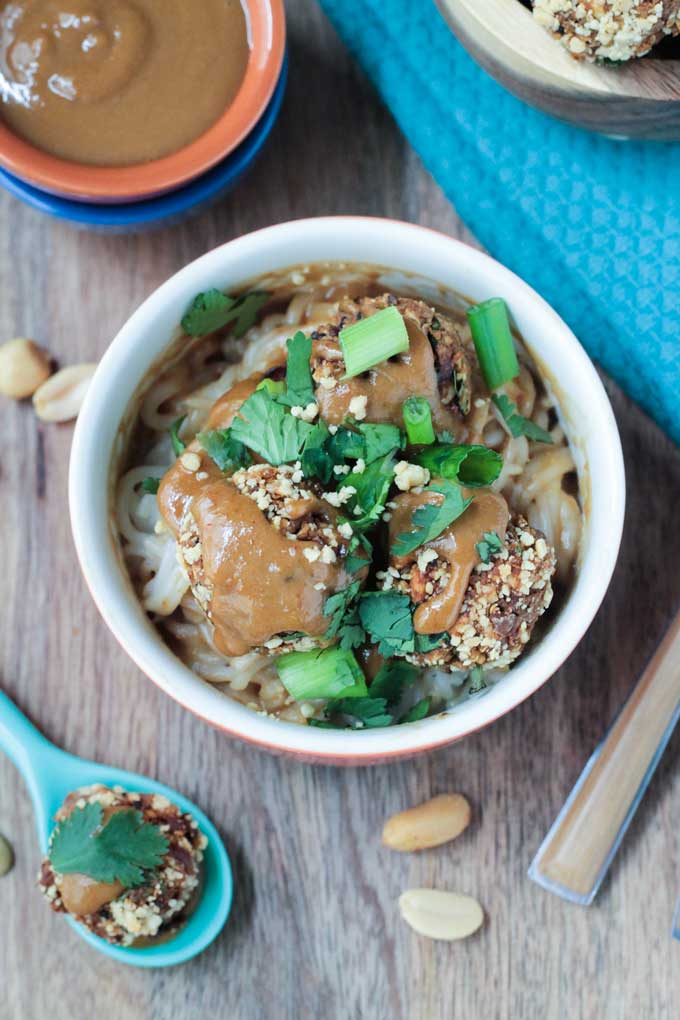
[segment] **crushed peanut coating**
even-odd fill
[[[429,652],[405,656],[416,665],[442,667],[452,670],[468,670],[475,667],[502,668],[510,665],[524,650],[537,620],[549,606],[553,595],[551,579],[556,567],[555,552],[539,531],[532,529],[522,517],[515,517],[508,527],[503,549],[486,563],[479,563],[474,569],[464,597],[461,611],[452,630],[442,639],[441,645]],[[448,564],[428,545],[421,548],[412,562],[400,567],[391,565],[383,578],[383,589],[405,592],[416,605],[443,592],[449,580]]]
[[[644,55],[665,35],[677,32],[680,0],[534,0],[533,12],[535,20],[560,40],[572,56],[578,59],[624,61]]]

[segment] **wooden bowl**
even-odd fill
[[[622,138],[680,140],[680,60],[660,59],[653,54],[617,65],[594,64],[576,60],[546,31],[534,21],[530,11],[516,0],[435,0],[460,42],[483,68],[510,91],[534,107],[578,126]]]

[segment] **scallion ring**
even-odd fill
[[[485,301],[467,310],[467,316],[482,374],[489,390],[493,391],[519,374],[519,366],[512,337],[506,303],[502,298],[495,297]]]
[[[378,364],[409,349],[409,338],[404,320],[396,307],[390,306],[341,330],[339,340],[345,363],[345,378],[350,378],[367,371]]]

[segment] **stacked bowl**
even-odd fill
[[[40,148],[15,131],[0,113],[0,184],[12,194],[34,208],[81,227],[114,233],[169,225],[201,210],[227,192],[250,166],[265,143],[281,107],[287,74],[284,0],[241,0],[247,35],[248,54],[243,78],[233,99],[212,126],[178,150],[147,161],[121,166],[97,165],[60,157]],[[65,36],[64,27],[39,24],[40,38],[52,32],[59,44]],[[89,15],[80,17],[85,51],[88,39],[97,37],[86,28]],[[0,82],[0,97],[7,103],[9,84]],[[111,34],[114,41],[119,28],[113,25]]]

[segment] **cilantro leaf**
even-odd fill
[[[156,494],[158,491],[160,484],[160,478],[153,476],[148,476],[141,482],[141,488],[145,493]]]
[[[185,448],[185,444],[179,437],[178,432],[186,418],[186,414],[177,419],[171,426],[169,430],[172,445],[176,456],[179,457]]]
[[[289,406],[300,406],[304,408],[309,404],[315,402],[315,396],[310,364],[310,360],[312,349],[312,340],[301,331],[297,331],[294,336],[286,341],[287,349],[286,392],[278,398],[280,402]]]
[[[317,477],[326,484],[334,477],[333,468],[344,464],[348,461],[363,460],[366,466],[394,451],[399,447],[402,437],[399,429],[391,425],[358,425],[357,430],[340,425],[332,433],[323,421],[319,420],[308,439],[301,459],[303,471],[306,477]],[[344,480],[343,484],[356,484]]]
[[[412,461],[428,469],[433,477],[439,477],[449,479],[470,487],[489,486],[499,477],[502,469],[503,459],[501,454],[494,450],[480,445],[461,445],[438,443],[415,452],[409,457]]]
[[[389,657],[395,654],[412,653],[415,649],[415,635],[412,616],[412,603],[407,595],[392,591],[365,592],[360,598],[358,611],[360,622],[372,640],[377,644],[379,654]]]
[[[323,638],[330,640],[338,635],[345,616],[358,594],[362,583],[358,579],[342,590],[330,596],[324,604],[323,615],[332,617],[329,626]]]
[[[403,660],[397,659],[392,659],[385,662],[369,686],[369,693],[372,698],[384,698],[389,706],[398,704],[403,694],[404,690],[413,685],[418,672],[417,667]]]
[[[231,322],[235,322],[234,335],[239,338],[253,325],[260,309],[271,296],[266,292],[253,291],[237,298],[230,297],[217,289],[211,289],[197,295],[184,316],[181,323],[183,331],[190,336],[200,337],[222,328]]]
[[[553,444],[553,439],[550,433],[518,413],[516,406],[505,394],[492,394],[492,400],[499,411],[508,429],[513,437],[523,435],[532,440],[549,444]]]
[[[313,427],[306,439],[300,459],[303,473],[307,478],[316,477],[326,485],[333,475],[334,461],[330,455],[327,446],[330,435],[328,428],[324,421],[320,419]]]
[[[112,882],[119,880],[126,888],[141,884],[145,878],[145,872],[159,867],[168,848],[168,842],[157,826],[144,822],[141,812],[132,809],[115,812],[102,826],[103,810],[100,803],[87,803],[84,807],[75,809],[68,817],[58,824],[51,839],[49,857],[55,871],[62,874],[81,873],[99,882]]]
[[[361,454],[367,465],[402,447],[404,440],[401,430],[397,426],[386,424],[362,424],[357,426],[365,442],[364,452]]]
[[[399,724],[404,724],[418,721],[426,717],[430,708],[430,698],[424,698],[418,702],[399,720]]]
[[[198,433],[197,438],[203,448],[221,471],[230,473],[241,467],[248,466],[252,461],[250,454],[244,444],[232,436],[231,428],[216,430]]]
[[[368,566],[371,562],[373,553],[372,545],[364,534],[355,534],[350,541],[347,554],[344,565],[349,574]],[[360,556],[355,553],[360,546],[363,549],[367,556]],[[348,519],[342,518],[339,523],[346,523]]]
[[[419,653],[426,653],[433,650],[439,646],[446,634],[445,632],[434,634],[415,634],[415,650]]]
[[[230,429],[232,438],[242,443],[269,463],[275,466],[298,460],[308,437],[315,427],[311,424],[294,417],[264,389],[254,392],[242,405]]]
[[[496,532],[488,532],[483,534],[482,541],[476,543],[475,548],[482,562],[486,564],[490,562],[491,556],[500,552],[503,547],[502,541]]]
[[[325,708],[325,720],[310,720],[311,725],[325,728],[356,729],[385,727],[391,725],[394,721],[393,716],[386,711],[387,704],[384,698],[374,698],[369,696],[363,697],[334,699],[328,702]],[[347,721],[331,722],[341,716]]]
[[[399,535],[392,547],[392,554],[399,556],[406,555],[421,545],[436,538],[467,509],[473,499],[464,497],[461,487],[447,480],[443,480],[429,486],[423,491],[437,493],[444,497],[439,504],[427,504],[417,508],[412,517],[413,530]]]
[[[365,456],[366,446],[364,439],[359,433],[343,426],[338,426],[334,434],[330,435],[327,446],[334,464],[341,464],[348,460],[357,460]]]
[[[384,510],[388,495],[394,476],[395,458],[391,452],[385,457],[366,466],[363,472],[352,472],[343,480],[343,484],[354,487],[356,491],[347,505],[352,513],[350,518],[354,531],[359,532],[367,529],[380,518]],[[353,512],[358,508],[361,512],[360,516]]]

